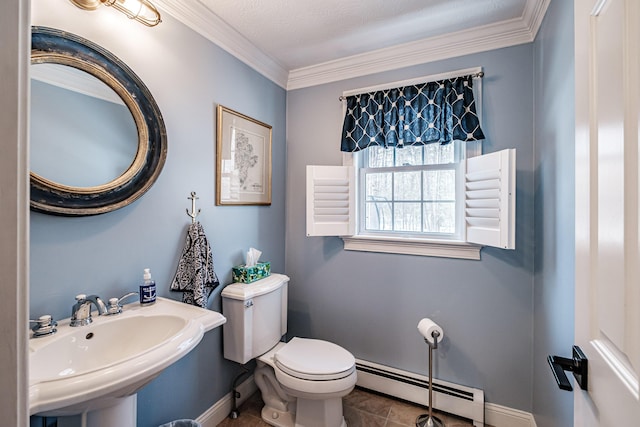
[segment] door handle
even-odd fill
[[[547,360],[552,370],[555,379],[560,389],[570,391],[574,390],[573,389],[566,375],[565,371],[571,371],[581,389],[587,390],[588,382],[588,360],[582,351],[578,346],[572,346],[572,359],[556,356],[548,355]]]

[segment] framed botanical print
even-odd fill
[[[216,205],[271,205],[271,187],[272,165],[271,153],[272,131],[271,126],[220,105],[217,105],[217,146],[216,153],[217,162],[216,175]]]

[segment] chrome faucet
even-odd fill
[[[70,326],[74,327],[87,325],[92,322],[91,313],[91,303],[96,306],[99,315],[107,314],[107,308],[101,298],[96,295],[90,295],[80,294],[75,297],[77,302],[73,305]]]

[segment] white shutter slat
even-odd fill
[[[479,218],[467,217],[467,223],[479,228],[494,228],[499,226],[500,222],[498,218]]]
[[[466,199],[466,206],[469,208],[499,208],[500,206],[498,197],[494,199],[488,198],[486,199]]]
[[[500,188],[493,188],[495,189],[475,190],[466,190],[466,199],[493,199],[500,200]]]
[[[466,213],[468,218],[472,218],[476,217],[483,218],[495,218],[499,219],[500,211],[499,209],[472,208],[467,208]]]
[[[349,236],[354,234],[355,230],[355,168],[351,166],[319,166],[307,165],[307,189],[306,200],[307,236]]]
[[[326,215],[343,215],[348,216],[349,212],[349,208],[320,208],[316,207],[315,210],[314,215],[319,218]]]
[[[320,208],[347,208],[349,207],[349,203],[348,199],[342,200],[321,200],[315,199],[314,204],[315,208],[319,209]]]
[[[342,201],[349,201],[349,196],[348,192],[342,193],[328,193],[320,191],[321,192],[317,191],[317,187],[313,187],[316,201],[335,201],[336,203]]]
[[[348,186],[349,182],[349,180],[341,179],[332,179],[326,178],[328,179],[320,179],[318,182],[319,185],[331,186],[342,187]]]
[[[466,163],[465,184],[465,210],[466,238],[468,242],[508,249],[515,249],[515,166],[516,152],[514,148],[467,159]]]
[[[487,169],[474,172],[469,172],[467,169],[467,177],[469,182],[473,182],[487,180],[496,179],[500,179],[500,169]],[[479,158],[483,156],[478,156]]]
[[[342,195],[343,194],[348,194],[348,183],[344,183],[342,186],[334,185],[329,186],[324,183],[320,180],[314,180],[315,193],[333,193]]]
[[[466,186],[467,190],[478,190],[493,189],[499,186],[499,179],[490,179],[492,180],[466,181]]]
[[[329,223],[341,224],[342,223],[348,222],[350,216],[346,215],[316,215],[315,217],[314,215],[314,220],[319,223],[321,222],[326,224]],[[330,234],[328,235],[332,235],[334,234]]]

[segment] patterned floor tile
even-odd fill
[[[344,417],[348,427],[386,427],[386,423],[387,421],[386,417],[378,416],[349,406],[345,406],[343,410],[344,410]]]
[[[360,388],[356,388],[343,399],[344,415],[348,427],[415,427],[416,417],[427,412],[426,408]],[[269,425],[261,419],[262,400],[259,391],[247,399],[239,408],[240,416],[236,419],[226,419],[217,427],[268,427]],[[446,427],[473,427],[472,421],[452,415],[434,411],[434,416],[438,417],[444,422]]]

